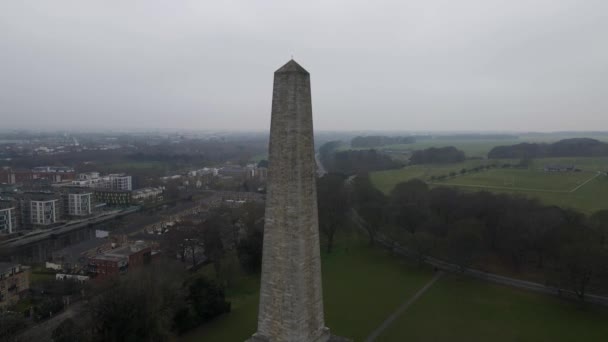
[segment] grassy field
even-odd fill
[[[380,336],[376,341],[522,341],[606,341],[608,334],[608,310],[596,307],[581,308],[578,303],[566,302],[552,297],[544,296],[447,274],[436,283]]]
[[[551,297],[526,292],[450,275],[446,275],[436,283],[429,290],[380,336],[379,341],[581,341],[602,341],[601,337],[608,336],[608,310],[593,307],[581,309],[578,305]],[[432,277],[432,270],[419,268],[407,261],[391,256],[383,250],[368,246],[365,240],[354,235],[346,238],[342,235],[338,240],[340,244],[331,255],[323,254],[323,280],[326,322],[334,333],[362,341],[404,302],[427,283]],[[232,304],[232,312],[221,317],[181,337],[179,341],[245,341],[256,329],[259,280],[255,277],[240,277],[228,294]]]
[[[471,172],[464,175],[460,175],[434,184],[440,184],[489,188],[521,189],[521,191],[552,192],[569,192],[598,175],[596,172],[589,171],[581,172],[545,172],[541,170],[533,169],[491,169],[486,171],[476,172]]]
[[[471,191],[483,190],[495,192],[519,194],[539,199],[547,204],[573,208],[588,213],[603,209],[608,209],[608,177],[602,175],[594,178],[598,171],[605,172],[608,168],[608,158],[544,158],[533,160],[529,169],[501,168],[492,169],[479,172],[471,172],[453,177],[441,181],[429,180],[431,176],[447,175],[451,172],[459,173],[462,168],[470,169],[475,166],[494,163],[500,165],[506,163],[515,164],[518,160],[468,160],[462,163],[442,165],[415,165],[396,170],[373,172],[371,176],[372,181],[377,188],[386,193],[390,192],[395,185],[401,182],[416,178],[424,180],[435,186],[440,185],[452,186]],[[583,172],[543,172],[543,166],[552,164],[573,165]]]
[[[392,152],[409,151],[424,149],[432,147],[440,147],[453,146],[465,152],[467,157],[481,157],[485,158],[490,150],[497,146],[504,146],[517,144],[525,142],[532,143],[552,143],[564,139],[579,137],[583,136],[603,141],[608,141],[608,134],[595,134],[591,133],[577,134],[557,134],[527,134],[511,139],[489,139],[485,140],[479,139],[456,139],[438,136],[432,139],[423,139],[411,144],[398,144],[382,146],[375,149]],[[339,149],[344,150],[351,149],[350,142],[345,142]]]
[[[469,140],[463,139],[447,139],[439,138],[437,139],[431,139],[421,140],[411,144],[399,144],[387,145],[375,148],[375,149],[390,152],[404,152],[425,149],[433,147],[440,147],[453,146],[465,152],[467,157],[486,157],[488,153],[493,147],[516,144],[524,142],[518,139],[490,140],[481,140],[473,139]],[[339,150],[358,149],[369,149],[367,148],[352,148],[349,142],[344,142],[339,148]]]
[[[416,178],[428,181],[431,176],[447,175],[451,172],[459,173],[462,168],[470,169],[477,166],[484,165],[495,162],[494,161],[475,159],[477,160],[467,160],[461,163],[449,164],[415,165],[409,166],[399,169],[373,172],[370,175],[372,181],[377,188],[386,193],[389,193],[396,184],[412,179]],[[502,161],[496,161],[496,162],[503,163],[508,161],[504,160]]]
[[[489,151],[493,148],[497,146],[511,145],[523,142],[519,140],[463,140],[431,139],[429,140],[424,140],[411,144],[401,144],[384,146],[378,149],[392,151],[404,151],[409,150],[409,151],[425,149],[433,147],[440,147],[453,146],[465,152],[467,157],[486,157]]]
[[[340,243],[330,255],[323,254],[323,280],[326,321],[334,333],[351,337],[360,342],[404,301],[426,283],[433,276],[429,269],[421,269],[405,261],[394,259],[382,250],[368,247],[367,242],[356,235],[340,238]],[[179,341],[243,341],[256,331],[259,281],[254,278],[243,278],[229,294],[232,305],[232,312],[217,319],[202,327],[183,336]]]

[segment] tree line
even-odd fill
[[[521,196],[483,192],[466,192],[446,187],[430,188],[425,182],[416,179],[398,184],[387,196],[375,188],[366,174],[345,180],[337,175],[327,175],[319,180],[320,186],[327,187],[329,182],[331,190],[319,191],[320,225],[330,252],[336,228],[346,220],[351,207],[363,219],[370,243],[374,243],[378,233],[389,236],[411,251],[422,262],[429,255],[460,265],[463,269],[470,266],[487,270],[498,268],[507,269],[512,273],[542,277],[546,284],[575,292],[582,300],[589,291],[600,294],[608,294],[608,210],[600,211],[588,216],[574,210],[545,205],[536,200]]]
[[[351,147],[356,148],[371,148],[378,147],[395,144],[411,144],[416,142],[415,137],[409,136],[399,136],[395,137],[387,136],[358,136],[351,139]]]
[[[339,141],[332,141],[321,146],[319,150],[320,160],[323,165],[328,172],[350,175],[362,172],[367,172],[392,169],[403,167],[401,163],[395,161],[387,155],[373,149],[365,150],[351,150],[339,151],[338,149],[341,144]]]
[[[452,146],[438,148],[432,147],[427,149],[414,151],[410,159],[410,164],[434,164],[455,163],[459,163],[465,161],[465,153]]]
[[[571,139],[565,139],[551,144],[543,143],[524,143],[508,146],[498,146],[493,148],[488,154],[488,158],[492,159],[505,158],[534,158],[557,157],[599,157],[608,156],[608,144],[594,139],[586,138],[573,138]]]

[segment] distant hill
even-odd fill
[[[595,157],[608,156],[608,144],[594,139],[586,138],[573,138],[571,139],[565,139],[551,144],[541,143],[524,143],[508,146],[498,146],[493,148],[488,154],[488,158],[494,159],[499,158],[532,158],[555,157]]]
[[[405,136],[401,137],[379,136],[357,136],[351,140],[351,147],[356,148],[371,148],[378,147],[395,144],[406,144],[415,143],[416,139],[413,137],[409,137]]]
[[[446,163],[457,163],[461,162],[465,160],[465,153],[452,146],[437,148],[433,147],[427,149],[414,151],[410,159],[410,163],[415,164],[423,164]]]
[[[502,134],[446,134],[443,135],[415,135],[411,137],[417,140],[416,141],[430,140],[441,141],[439,140],[450,141],[473,141],[494,140],[492,141],[501,140],[516,140],[520,137],[516,135]]]

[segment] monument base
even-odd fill
[[[324,331],[320,337],[314,341],[309,342],[352,342],[353,340],[351,339],[333,335],[330,334],[329,328],[325,328]],[[255,333],[252,337],[244,342],[278,342],[280,341],[275,341],[269,338],[258,333]]]
[[[325,341],[330,342],[353,342],[353,340],[351,339],[338,336],[334,335],[330,335],[329,339]],[[244,342],[272,342],[271,340],[265,337],[254,335],[249,339]]]

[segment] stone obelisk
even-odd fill
[[[260,297],[258,320],[258,330],[249,341],[290,342],[324,342],[330,339],[329,329],[325,326],[323,306],[317,200],[315,181],[315,163],[310,80],[310,74],[293,59],[275,72],[273,93],[269,151],[269,160]]]

